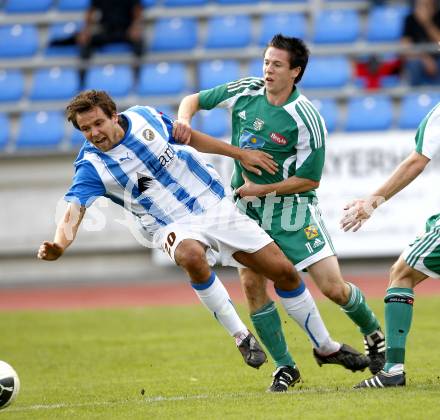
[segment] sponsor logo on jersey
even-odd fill
[[[158,158],[160,163],[162,167],[167,167],[174,158],[175,156],[174,150],[169,146],[165,149],[165,150]]]
[[[154,132],[150,129],[145,129],[142,133],[143,138],[147,141],[152,141],[155,137],[155,136]]]
[[[246,149],[244,148],[257,149],[262,148],[265,143],[265,139],[260,136],[250,133],[244,130],[240,137],[239,142],[240,148]]]
[[[238,113],[238,117],[244,120],[246,120],[246,111],[244,110]]]
[[[286,145],[287,143],[287,139],[282,135],[278,133],[274,132],[273,132],[269,134],[272,141],[280,145]]]
[[[313,243],[312,247],[314,248],[318,248],[320,246],[324,244],[324,243],[320,238],[316,238]]]
[[[304,229],[305,234],[308,240],[310,240],[315,238],[320,235],[319,234],[317,226],[313,225],[310,225]]]
[[[119,162],[121,163],[127,160],[132,160],[132,158],[129,154],[129,151],[128,153],[127,151],[126,156],[124,156],[120,158],[119,157]]]
[[[138,181],[138,187],[139,191],[141,194],[147,190],[152,184],[154,180],[154,179],[145,175],[141,173],[137,173]]]
[[[264,123],[264,121],[258,118],[257,117],[253,123],[253,126],[256,131],[260,131],[263,127]]]

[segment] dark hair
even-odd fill
[[[299,82],[303,75],[308,62],[309,55],[309,51],[303,40],[293,37],[286,37],[281,34],[276,34],[269,42],[265,50],[266,51],[269,47],[273,47],[279,49],[287,51],[289,53],[290,61],[290,69],[297,67],[301,67],[301,70],[294,82],[295,84]]]
[[[109,118],[115,114],[117,109],[115,103],[109,95],[105,91],[87,90],[80,93],[70,101],[66,108],[67,118],[68,121],[72,122],[75,128],[79,129],[76,119],[77,114],[89,111],[90,110],[95,107],[100,107]]]

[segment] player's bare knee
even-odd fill
[[[203,269],[207,264],[205,251],[202,246],[195,241],[183,241],[177,248],[175,254],[175,259],[177,264],[182,267],[187,271],[199,271]]]
[[[343,305],[347,303],[349,296],[346,292],[345,288],[341,285],[328,284],[325,288],[321,288],[321,292],[328,298],[332,301],[339,305]]]
[[[407,264],[401,257],[397,262],[393,264],[390,270],[390,275],[389,287],[408,287],[412,288],[417,284],[417,280],[415,278],[414,273],[415,273],[414,269]]]
[[[277,263],[277,269],[273,279],[276,287],[279,287],[286,290],[290,290],[293,287],[299,287],[301,283],[301,279],[298,273],[292,263],[287,260]]]

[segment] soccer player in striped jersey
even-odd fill
[[[274,174],[263,169],[259,175],[249,172],[236,160],[231,183],[236,194],[237,204],[247,215],[258,222],[275,241],[299,271],[306,269],[324,294],[339,305],[360,329],[366,343],[370,358],[332,340],[323,322],[313,299],[304,284],[296,291],[295,304],[287,311],[308,335],[313,347],[313,354],[319,365],[330,363],[340,364],[351,370],[362,370],[368,365],[374,374],[383,367],[384,357],[380,347],[384,347],[384,338],[377,319],[368,306],[362,293],[358,287],[343,280],[332,243],[321,217],[315,191],[319,184],[323,168],[325,153],[326,130],[324,121],[314,106],[296,87],[306,68],[309,52],[302,40],[278,35],[272,39],[265,50],[263,68],[264,78],[251,77],[228,83],[185,97],[181,103],[174,132],[176,138],[185,143],[189,139],[191,118],[199,109],[228,108],[232,115],[232,144],[241,148],[265,151],[279,164]],[[289,380],[299,373],[287,348],[276,307],[267,294],[265,278],[251,269],[240,269],[240,276],[248,301],[252,321],[256,330],[275,362],[277,368],[269,391],[282,392],[295,383]],[[238,199],[241,197],[259,197],[251,202]]]
[[[156,247],[162,247],[176,264],[182,267],[190,277],[192,287],[202,302],[234,339],[247,365],[257,368],[266,361],[266,355],[255,338],[248,330],[237,314],[226,290],[210,266],[213,262],[213,250],[218,252],[223,265],[246,266],[272,279],[279,293],[286,295],[285,304],[292,305],[289,297],[300,285],[301,281],[295,269],[271,238],[252,220],[239,212],[225,196],[224,188],[215,170],[204,162],[200,154],[192,147],[175,143],[172,134],[172,123],[169,118],[150,107],[134,106],[117,115],[115,102],[104,92],[92,90],[81,93],[67,105],[67,117],[83,134],[86,140],[75,162],[75,173],[71,187],[65,196],[68,205],[64,216],[58,224],[53,241],[44,241],[38,251],[38,259],[57,260],[73,242],[88,207],[99,197],[103,196],[124,207],[134,215],[146,240]],[[245,151],[225,143],[222,154],[238,158],[251,170],[256,170],[255,165],[272,171],[271,161],[264,152]],[[194,142],[200,137],[205,148],[212,142],[217,145],[218,141],[195,131]]]
[[[358,383],[355,388],[378,388],[398,386],[405,386],[406,382],[404,367],[406,339],[411,326],[414,298],[414,287],[429,277],[440,278],[440,212],[427,219],[424,233],[416,237],[414,241],[408,245],[391,269],[389,287],[386,292],[385,301],[386,347],[386,362],[382,371],[371,378]],[[345,213],[341,221],[341,227],[346,231],[352,230],[357,232],[377,207],[392,197],[403,189],[419,176],[436,153],[440,152],[440,104],[437,104],[427,115],[419,125],[415,138],[416,146],[414,151],[401,163],[384,184],[371,195],[363,199],[354,200],[345,207]]]

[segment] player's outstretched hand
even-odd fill
[[[365,212],[363,207],[365,203],[365,200],[354,200],[344,206],[344,213],[342,218],[340,222],[340,227],[346,232],[352,230],[355,232],[360,229],[363,223],[368,219],[370,215]]]
[[[188,122],[181,120],[175,120],[173,123],[173,127],[172,134],[175,139],[179,142],[183,144],[189,144],[191,137],[191,126]]]
[[[37,255],[37,258],[40,259],[45,260],[52,261],[57,259],[63,254],[64,250],[59,244],[53,242],[45,241],[40,245]]]
[[[383,197],[371,197],[367,199],[357,199],[345,205],[344,210],[344,214],[340,222],[340,227],[345,231],[351,230],[354,232],[358,231],[362,226],[370,217],[374,211],[381,203],[385,201]]]
[[[259,168],[266,170],[268,173],[272,175],[276,173],[278,165],[273,159],[272,155],[258,150],[242,149],[241,152],[240,161],[243,167],[248,171],[260,176],[262,172]]]

